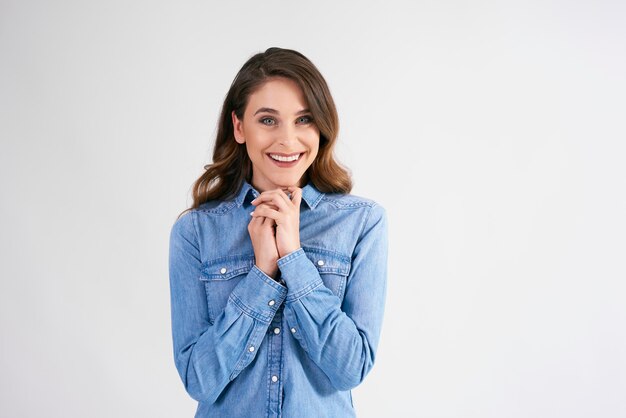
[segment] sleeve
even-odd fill
[[[376,203],[371,207],[354,251],[343,302],[324,285],[317,269],[301,248],[279,259],[278,264],[288,289],[284,313],[292,333],[309,356],[323,371],[338,390],[349,390],[360,384],[373,366],[381,330],[386,294],[388,241],[386,210]]]
[[[205,286],[199,279],[201,272],[201,260],[194,220],[195,212],[188,212],[175,222],[170,232],[169,270],[171,305],[171,320],[175,366],[188,394],[197,401],[215,402],[228,383],[236,378],[241,371],[251,363],[278,308],[286,297],[287,289],[268,276],[255,265],[233,290],[224,309],[211,325],[209,321],[207,300]]]

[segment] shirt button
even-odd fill
[[[324,261],[322,260],[318,260],[317,264],[320,266],[323,266],[324,265]]]
[[[295,333],[296,331],[296,329],[292,327],[291,330],[292,333]]]
[[[226,273],[227,269],[225,268],[221,268],[220,272],[223,274]]]
[[[268,303],[269,306],[272,306],[276,303],[275,302],[274,300],[270,300]]]
[[[278,377],[275,375],[274,374],[271,378],[272,382],[276,382],[278,381]]]
[[[281,328],[277,327],[275,328],[274,329],[274,334],[278,334],[280,333],[280,329]]]
[[[252,352],[256,349],[255,348],[254,346],[250,346],[249,349],[250,352]]]

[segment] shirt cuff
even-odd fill
[[[322,278],[319,274],[318,270],[315,266],[309,259],[301,247],[296,250],[278,259],[277,264],[281,272],[281,275],[287,286],[286,302],[295,300],[305,295],[314,289],[323,284]]]
[[[254,265],[248,274],[232,291],[230,297],[246,314],[267,323],[271,322],[277,310],[284,300],[287,294],[287,288],[274,280]]]

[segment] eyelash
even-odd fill
[[[274,121],[274,119],[270,117],[264,117],[259,120],[261,124],[263,124],[267,126],[271,126],[275,124],[267,124],[263,122],[266,120],[270,120]],[[312,123],[313,119],[311,116],[305,115],[307,116],[302,116],[297,119],[301,119],[304,118],[308,119],[308,121],[303,123],[306,123],[304,124]]]

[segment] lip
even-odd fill
[[[284,157],[290,157],[296,155],[302,154],[304,152],[294,152],[289,154],[278,152],[270,152],[266,153],[269,155],[270,154],[278,155]]]
[[[289,154],[281,153],[275,153],[271,152],[273,153],[268,153],[266,154],[269,160],[277,166],[283,168],[287,168],[296,166],[301,160],[303,156],[299,154],[304,154],[304,152],[300,153],[293,153]],[[300,155],[300,156],[297,160],[290,162],[283,162],[275,160],[269,155],[272,154],[283,156],[287,156],[285,157],[296,155]]]

